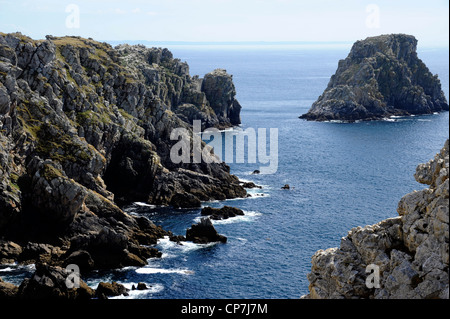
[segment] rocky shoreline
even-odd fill
[[[341,241],[340,247],[317,251],[312,258],[312,269],[308,275],[309,285],[309,294],[302,297],[309,299],[449,299],[449,141],[447,140],[441,151],[429,163],[419,165],[414,176],[418,182],[429,186],[428,188],[405,195],[399,202],[397,211],[400,216],[387,219],[375,225],[353,228]],[[379,270],[378,286],[367,285],[367,279],[372,270],[368,272],[368,266]]]
[[[175,128],[183,128],[192,133],[192,120],[201,120],[203,126],[224,128],[240,124],[240,107],[231,75],[221,69],[215,70],[201,78],[189,75],[189,65],[173,57],[169,50],[142,46],[120,45],[114,48],[108,44],[78,37],[59,37],[47,36],[45,40],[35,40],[19,33],[9,34],[0,33],[0,263],[44,264],[48,267],[64,267],[69,264],[79,264],[82,272],[93,270],[145,265],[148,258],[161,256],[160,252],[153,248],[158,239],[171,234],[144,217],[127,214],[120,207],[133,202],[180,207],[200,207],[203,201],[246,197],[247,193],[236,176],[230,174],[230,168],[224,163],[174,164],[170,158],[170,149],[177,142],[170,139],[170,131]]]
[[[392,116],[403,116],[434,113],[449,110],[449,106],[437,75],[433,75],[417,54],[417,41],[413,36],[402,34],[392,34],[366,38],[355,43],[346,59],[339,61],[338,68],[336,72],[331,78],[327,87],[321,96],[313,104],[308,112],[299,117],[303,119],[314,121],[343,121],[348,122],[378,120]]]

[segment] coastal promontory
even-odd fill
[[[299,117],[303,119],[317,121],[340,121],[377,120],[392,116],[402,116],[432,113],[449,110],[449,106],[441,87],[438,75],[433,75],[423,61],[417,56],[417,40],[414,36],[402,34],[392,34],[372,37],[355,42],[347,58],[339,61],[337,71],[331,78],[327,87],[321,96],[313,104],[308,112]]]
[[[74,263],[86,270],[145,265],[148,258],[161,256],[159,252],[151,246],[168,233],[145,217],[128,214],[122,209],[126,204],[137,202],[178,207],[200,207],[202,201],[242,197],[247,195],[236,176],[230,175],[230,169],[225,163],[172,163],[170,156],[171,147],[177,142],[170,139],[171,129],[182,128],[192,133],[192,120],[201,120],[205,125],[223,128],[239,123],[240,106],[235,97],[236,92],[231,77],[223,70],[210,72],[204,79],[189,75],[189,66],[172,55],[167,49],[125,44],[113,47],[109,44],[79,37],[47,37],[41,40],[32,39],[20,33],[0,34],[0,263],[44,263],[58,268]]]

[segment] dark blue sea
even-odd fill
[[[98,282],[115,280],[127,286],[141,282],[151,286],[149,290],[131,293],[129,298],[298,298],[308,292],[307,274],[311,268],[311,257],[317,250],[339,246],[340,240],[353,227],[377,223],[383,219],[397,216],[397,204],[404,194],[426,187],[415,181],[413,175],[418,164],[428,161],[441,149],[449,135],[449,116],[447,112],[430,115],[387,119],[383,121],[352,123],[319,123],[300,120],[298,116],[305,113],[327,86],[330,76],[336,71],[339,59],[346,58],[351,45],[338,47],[289,46],[285,47],[175,46],[169,47],[175,56],[189,63],[191,75],[203,75],[217,68],[225,68],[233,77],[241,107],[242,128],[278,128],[278,169],[275,175],[251,175],[262,164],[256,163],[230,163],[231,172],[243,180],[262,185],[263,189],[250,190],[251,198],[203,203],[212,207],[235,206],[244,210],[245,216],[214,223],[218,232],[228,237],[227,244],[198,245],[189,242],[181,246],[166,239],[160,240],[157,247],[164,253],[162,259],[150,259],[148,266],[141,268],[132,267],[106,273],[98,272],[82,278],[95,288]],[[156,224],[176,234],[184,235],[187,228],[200,219],[200,210],[176,210],[136,204],[126,209],[131,213],[145,214]],[[449,95],[449,50],[419,48],[419,56],[434,73],[439,75],[447,100]],[[6,280],[18,283],[32,272],[32,266],[22,267],[11,265],[0,269],[0,275]],[[291,190],[281,190],[284,184],[290,184]]]

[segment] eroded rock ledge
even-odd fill
[[[417,41],[413,36],[402,34],[392,34],[367,38],[354,44],[347,58],[340,61],[336,73],[332,76],[328,85],[324,92],[312,106],[308,112],[299,117],[307,120],[324,121],[337,120],[341,121],[376,120],[395,115],[427,114],[449,110],[449,106],[442,89],[437,75],[433,75],[422,61],[417,57]]]
[[[316,252],[312,258],[312,269],[308,276],[310,293],[302,298],[326,299],[343,298],[408,299],[449,298],[449,141],[447,140],[442,150],[429,162],[418,166],[415,175],[416,181],[430,186],[428,188],[410,193],[401,199],[398,206],[399,217],[391,218],[370,226],[353,228],[342,240],[339,248],[332,248]],[[378,265],[380,272],[380,288],[367,288],[366,283],[366,267],[371,264]]]

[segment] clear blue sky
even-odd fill
[[[10,32],[19,31],[36,39],[44,38],[48,34],[57,36],[68,35],[78,35],[99,40],[197,41],[339,41],[352,42],[369,36],[388,33],[405,33],[415,35],[422,46],[449,46],[449,0],[443,0],[288,0],[131,0],[127,1],[107,0],[0,0],[0,32]],[[79,10],[79,26],[69,23],[74,11],[66,12],[69,4],[75,4]]]

